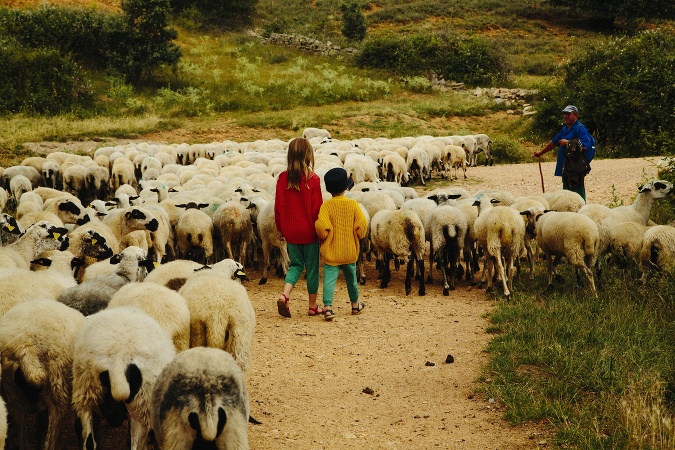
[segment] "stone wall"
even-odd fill
[[[358,51],[350,47],[344,48],[340,46],[332,44],[330,41],[324,42],[304,36],[287,34],[271,33],[269,37],[265,37],[254,31],[250,30],[248,34],[259,40],[263,43],[295,48],[301,50],[326,56],[350,56]]]

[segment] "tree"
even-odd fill
[[[671,19],[675,18],[675,3],[671,0],[548,0],[549,3],[556,6],[567,6],[581,13],[588,14],[607,21],[612,25],[617,18],[623,20],[630,24],[634,24],[638,19],[649,19],[654,18]]]
[[[342,13],[342,27],[341,31],[343,36],[349,40],[360,42],[365,38],[367,29],[367,22],[361,6],[355,2],[347,4],[343,4],[339,7]]]
[[[240,23],[247,24],[251,22],[258,0],[169,0],[174,13],[179,14],[187,10],[193,9],[197,11],[200,20],[205,23],[212,25],[235,24]]]
[[[118,44],[112,47],[110,58],[111,66],[128,77],[128,81],[135,83],[140,82],[144,76],[150,76],[153,70],[163,65],[176,66],[181,56],[180,48],[171,41],[177,38],[178,34],[174,29],[168,27],[170,9],[169,0],[122,0],[122,8],[124,12],[125,26],[112,39],[118,39]]]

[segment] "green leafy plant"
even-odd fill
[[[339,7],[342,13],[342,35],[350,41],[360,42],[365,38],[367,30],[367,22],[361,6],[356,2],[349,3],[343,4]]]

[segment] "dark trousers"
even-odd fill
[[[586,201],[586,197],[584,181],[582,177],[580,184],[579,182],[575,187],[570,187],[570,186],[566,177],[562,177],[563,187],[564,190],[569,190],[577,193],[584,199],[584,203]]]

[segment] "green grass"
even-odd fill
[[[499,400],[507,407],[505,417],[514,424],[531,421],[551,423],[555,429],[555,445],[564,448],[592,449],[603,448],[640,448],[667,449],[675,443],[675,431],[672,426],[675,379],[675,306],[672,301],[675,295],[675,280],[671,277],[653,277],[646,286],[640,286],[635,279],[640,277],[636,269],[626,272],[613,268],[604,273],[605,282],[596,299],[576,286],[574,271],[564,267],[561,273],[565,281],[552,292],[544,292],[546,280],[545,266],[540,263],[535,283],[520,281],[510,302],[500,301],[490,316],[490,331],[495,336],[488,348],[491,359],[484,378],[491,380],[483,386],[486,394]]]

